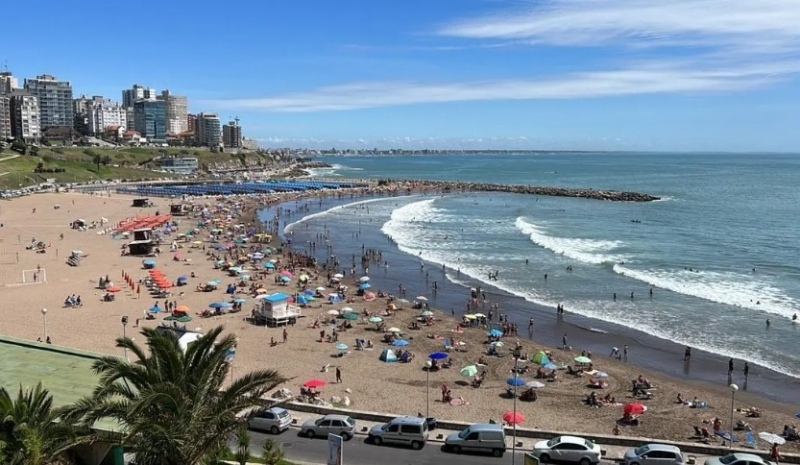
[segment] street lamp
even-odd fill
[[[729,448],[732,449],[733,439],[734,422],[733,418],[734,414],[734,407],[735,395],[739,388],[737,384],[731,384],[729,385],[732,395],[731,399],[730,418]]]
[[[121,319],[122,328],[123,332],[123,338],[126,338],[126,328],[128,321],[128,316],[122,316]],[[127,348],[126,346],[124,349],[125,358],[128,359]]]
[[[430,404],[429,387],[429,382],[430,370],[432,366],[432,361],[427,359],[424,364],[426,371],[426,418],[430,418],[429,409]]]
[[[48,336],[47,325],[47,314],[48,310],[46,308],[42,308],[41,311],[43,318],[44,336],[46,342]]]
[[[512,465],[515,465],[516,451],[516,447],[517,411],[517,396],[518,382],[514,382],[514,387],[513,417],[514,421],[512,426],[513,426],[512,458]],[[519,358],[515,356],[514,363],[514,377],[518,377],[518,372],[517,370]]]

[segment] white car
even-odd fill
[[[327,438],[329,434],[339,435],[345,440],[350,440],[355,433],[356,425],[356,420],[351,417],[344,415],[330,414],[316,420],[310,420],[304,423],[301,428],[300,434],[309,438],[319,437],[323,438]]]
[[[590,465],[599,463],[601,459],[601,450],[598,445],[586,439],[574,436],[560,436],[547,441],[540,441],[534,445],[533,455],[543,463],[556,462],[573,463],[577,463],[581,465]]]

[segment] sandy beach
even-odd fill
[[[320,342],[320,329],[330,334],[331,327],[311,328],[313,321],[328,319],[330,310],[349,306],[358,311],[379,314],[388,306],[385,297],[368,302],[357,296],[353,303],[332,304],[313,302],[296,325],[287,328],[287,342],[270,346],[270,340],[283,341],[283,329],[252,325],[246,318],[257,301],[249,299],[241,312],[206,318],[196,315],[214,301],[229,300],[224,287],[235,280],[214,266],[207,231],[192,239],[204,242],[196,248],[181,242],[181,260],[175,260],[165,244],[156,266],[173,282],[180,275],[194,275],[184,287],[173,288],[169,300],[188,307],[192,319],[187,328],[203,331],[220,324],[239,336],[239,346],[233,366],[234,375],[258,368],[274,368],[293,379],[285,386],[297,395],[304,380],[321,377],[329,383],[321,389],[323,399],[348,396],[352,408],[412,415],[426,411],[426,381],[429,377],[430,416],[468,421],[500,420],[504,411],[512,410],[513,400],[504,396],[514,359],[508,352],[519,341],[522,353],[550,352],[554,360],[572,365],[582,349],[564,350],[538,343],[535,328],[532,342],[521,325],[518,336],[503,337],[502,357],[486,356],[486,379],[478,389],[469,385],[470,378],[459,375],[460,368],[477,363],[486,349],[486,329],[472,326],[455,333],[461,315],[435,311],[433,325],[408,329],[421,313],[407,304],[383,319],[387,326],[400,328],[415,358],[408,363],[384,363],[379,360],[384,333],[376,330],[378,325],[354,320],[351,328],[339,333],[339,341],[352,346],[348,354],[340,358],[333,342]],[[169,212],[170,199],[151,199],[156,205],[146,208],[131,207],[132,197],[114,194],[95,195],[67,193],[32,195],[0,204],[1,278],[6,310],[0,313],[0,333],[31,340],[44,337],[45,328],[53,344],[121,356],[113,341],[122,334],[121,316],[129,316],[127,335],[137,336],[135,324],[157,326],[165,315],[161,312],[155,320],[143,320],[143,313],[157,300],[122,283],[123,271],[137,281],[148,275],[142,268],[142,257],[120,256],[122,241],[97,232],[132,216]],[[693,426],[711,428],[710,420],[720,417],[724,431],[729,429],[730,392],[726,386],[672,379],[611,358],[605,354],[592,354],[593,367],[608,374],[607,388],[596,390],[598,397],[614,397],[617,405],[591,407],[582,402],[593,389],[587,387],[589,376],[573,376],[558,370],[558,381],[541,380],[537,401],[516,403],[527,419],[519,426],[581,432],[610,433],[623,411],[622,405],[631,401],[631,380],[641,376],[651,381],[655,398],[640,401],[648,407],[638,427],[622,427],[622,435],[651,437],[685,441],[693,436]],[[735,412],[734,421],[747,421],[754,432],[769,431],[780,434],[785,424],[797,423],[796,406],[778,404],[739,390],[734,407],[740,410],[755,407],[761,411],[760,417],[749,417],[743,412]],[[427,373],[422,367],[429,353],[444,349],[443,338],[463,340],[462,350],[450,352],[453,367]],[[254,219],[253,207],[300,197],[294,195],[228,199],[229,211],[244,212],[241,221],[250,224]],[[103,290],[97,288],[98,278],[107,276],[122,288],[113,302],[102,302]],[[295,280],[284,286],[275,283],[272,274],[252,284],[272,292],[294,292],[299,288]],[[311,278],[307,284],[310,289],[328,285],[325,271],[306,269]],[[109,222],[94,229],[72,230],[69,224],[77,219],[100,222],[105,217]],[[463,406],[441,402],[440,386],[449,385],[454,398],[463,399]],[[213,279],[222,280],[217,292],[197,292],[195,286]],[[709,408],[693,408],[675,401],[679,393],[687,400],[697,399],[707,403]],[[72,249],[85,253],[80,266],[71,267],[65,263]],[[374,342],[372,350],[355,351],[351,349],[360,337]],[[196,219],[181,216],[176,232],[195,227]],[[361,269],[341,282],[355,290],[362,275]],[[65,297],[81,295],[82,307],[64,308]],[[288,250],[272,256],[279,267],[288,263]],[[44,253],[26,249],[28,243],[44,241]],[[367,188],[351,192],[327,193],[334,196],[364,195]],[[787,452],[800,450],[797,440],[780,447]],[[213,212],[219,201],[212,199],[194,199],[196,203],[208,203]],[[343,382],[335,383],[335,369],[339,366]],[[386,188],[406,192],[407,185]],[[525,381],[533,380],[533,373],[526,373]],[[263,269],[256,263],[251,274]],[[366,244],[379,249],[386,244]],[[520,366],[537,364],[520,361]]]

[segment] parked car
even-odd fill
[[[499,424],[489,423],[472,424],[460,432],[450,434],[446,437],[445,444],[445,448],[455,453],[468,452],[481,452],[490,453],[496,457],[502,457],[506,450],[505,433],[503,426]]]
[[[755,454],[745,453],[733,453],[720,457],[713,457],[706,460],[704,465],[778,465],[773,462],[768,461]]]
[[[657,444],[648,444],[637,448],[626,451],[624,458],[625,465],[684,465],[683,457],[679,448],[671,445]]]
[[[554,462],[577,463],[581,465],[589,465],[599,463],[601,458],[601,450],[598,445],[584,438],[573,436],[560,436],[547,441],[541,441],[534,444],[533,455],[543,463]]]
[[[300,434],[310,438],[319,437],[327,438],[329,434],[339,435],[345,440],[351,439],[354,434],[356,426],[356,420],[351,417],[344,415],[329,414],[316,420],[310,420],[304,423],[301,428]]]
[[[415,450],[419,450],[426,444],[429,434],[428,423],[426,418],[418,417],[407,417],[394,418],[388,423],[376,425],[369,431],[368,438],[376,445],[380,445],[384,443],[391,443],[409,445]]]
[[[248,428],[260,431],[268,431],[273,434],[278,434],[288,429],[292,422],[292,415],[288,410],[278,407],[271,408],[254,412],[248,421]]]

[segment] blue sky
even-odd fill
[[[34,35],[29,21],[4,21],[5,43],[0,58],[19,79],[47,73],[72,81],[76,94],[102,95],[119,101],[121,89],[139,83],[189,96],[191,111],[217,111],[223,119],[239,115],[247,137],[259,139],[264,146],[327,147],[488,148],[616,150],[800,151],[800,80],[800,0],[308,0],[159,2],[144,0],[132,3],[90,0],[58,2],[46,0],[47,15],[36,14]],[[22,1],[3,6],[5,18],[30,18],[30,9]]]

